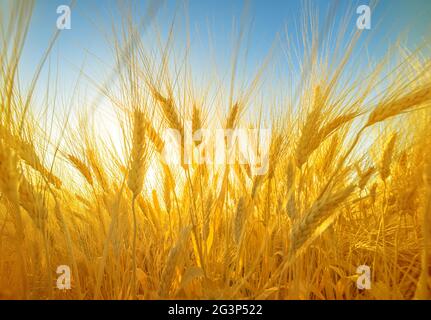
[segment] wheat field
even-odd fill
[[[285,59],[295,64],[296,76],[287,79],[284,94],[269,91],[261,82],[273,72],[266,60],[243,85],[219,84],[220,78],[201,87],[192,81],[191,70],[193,66],[173,45],[174,30],[159,44],[149,44],[141,40],[138,27],[131,18],[117,34],[112,46],[119,67],[115,89],[99,82],[93,85],[114,110],[118,131],[119,146],[98,133],[90,116],[94,105],[81,103],[79,121],[72,123],[69,118],[45,113],[37,105],[51,102],[36,99],[36,85],[44,82],[39,73],[46,65],[59,32],[55,33],[28,88],[23,89],[19,80],[19,64],[34,5],[33,1],[12,1],[6,11],[1,12],[0,87],[0,299],[430,299],[431,294],[431,48],[427,40],[418,48],[410,48],[398,41],[381,59],[367,61],[361,67],[351,48],[368,45],[359,41],[360,31],[354,30],[345,46],[334,51],[318,45],[328,40],[313,27],[300,31],[306,47],[299,60],[294,47],[288,47]],[[162,157],[165,141],[163,133],[166,128],[176,129],[183,138],[189,120],[195,133],[199,128],[269,128],[268,169],[264,174],[256,174],[247,163],[212,165],[193,162],[186,164],[167,164]],[[69,266],[71,276],[71,289],[57,289],[58,266]],[[371,288],[357,289],[358,266],[370,266]],[[194,142],[192,149],[197,150],[200,142]]]

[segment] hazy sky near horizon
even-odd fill
[[[230,59],[236,38],[239,22],[245,15],[247,36],[243,41],[247,51],[246,61],[248,68],[254,71],[275,43],[284,44],[286,25],[289,32],[289,37],[300,37],[299,25],[306,5],[314,9],[322,21],[329,10],[335,25],[346,16],[350,17],[344,27],[347,32],[356,28],[356,7],[362,4],[369,4],[369,0],[312,0],[308,1],[294,0],[252,0],[248,1],[236,0],[193,0],[185,1],[168,0],[154,2],[157,8],[155,17],[150,23],[157,26],[161,31],[162,37],[166,35],[174,18],[176,22],[174,30],[175,37],[180,43],[186,39],[187,30],[190,30],[192,67],[197,72],[204,72],[210,64],[210,56],[215,55],[218,60],[221,73],[229,73]],[[110,41],[112,37],[112,25],[119,26],[127,4],[132,4],[134,18],[139,19],[146,16],[147,1],[85,0],[77,0],[72,9],[72,30],[63,30],[53,49],[49,63],[53,66],[58,66],[58,71],[60,87],[69,88],[77,78],[81,66],[92,80],[101,81],[107,77],[114,63]],[[372,11],[372,27],[370,31],[365,31],[362,37],[372,36],[366,52],[370,57],[377,59],[385,53],[390,44],[401,37],[413,48],[429,35],[431,30],[431,0],[380,0]],[[71,3],[66,0],[36,0],[30,27],[20,67],[20,76],[25,84],[30,79],[52,36],[56,29],[57,6]],[[151,32],[155,29],[148,28],[142,33]],[[4,7],[5,0],[0,0],[0,7]],[[155,43],[147,43],[151,47]]]

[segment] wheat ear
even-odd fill
[[[78,158],[70,154],[68,155],[67,156],[68,160],[72,163],[74,167],[78,170],[87,181],[90,185],[93,185],[93,179],[90,168],[82,161]]]
[[[135,200],[142,190],[144,177],[146,172],[146,158],[145,129],[144,122],[145,118],[143,112],[139,110],[135,110],[133,116],[133,136],[131,156],[131,165],[127,183],[129,188],[133,194],[132,204],[133,224],[133,291],[134,299],[137,299],[137,290],[136,271],[137,267],[136,262],[136,251],[137,229],[137,224],[135,208]]]
[[[293,257],[297,253],[299,249],[302,249],[303,245],[310,240],[314,239],[316,235],[315,232],[318,228],[320,223],[329,218],[328,214],[333,211],[342,204],[342,202],[348,198],[355,189],[355,185],[350,185],[337,192],[331,194],[327,191],[314,202],[304,215],[303,219],[294,226],[291,233],[291,242],[289,250],[289,257]]]
[[[415,90],[410,93],[399,98],[388,101],[384,101],[377,105],[377,106],[369,116],[366,126],[369,126],[374,124],[380,122],[404,112],[408,111],[417,106],[430,102],[431,98],[431,83],[426,86],[420,89]]]

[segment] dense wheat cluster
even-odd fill
[[[358,46],[359,31],[353,33],[348,44],[336,52],[319,45],[325,38],[315,30],[304,30],[306,47],[300,59],[292,59],[294,48],[288,47],[287,59],[296,63],[296,80],[286,84],[284,95],[269,97],[261,85],[266,62],[244,86],[218,86],[207,89],[194,86],[190,72],[192,65],[179,56],[176,61],[186,65],[172,67],[176,53],[169,36],[158,51],[140,40],[138,28],[130,20],[114,42],[118,80],[113,88],[98,83],[94,88],[110,101],[117,115],[121,133],[121,152],[94,130],[88,116],[82,116],[77,124],[49,116],[51,122],[61,122],[56,134],[40,120],[41,112],[34,97],[35,85],[42,80],[37,72],[29,88],[23,89],[19,82],[18,65],[32,11],[31,1],[15,1],[1,17],[0,82],[0,298],[29,299],[361,299],[431,299],[431,63],[428,44],[413,52],[398,44],[383,58],[358,71],[351,55],[353,46]],[[185,136],[187,120],[192,122],[192,132],[204,127],[235,128],[270,128],[269,169],[264,175],[254,174],[249,165],[240,163],[221,166],[201,164],[168,165],[163,160],[164,128],[173,128]],[[56,286],[57,266],[68,265],[71,271],[71,290],[59,290]],[[371,271],[371,290],[357,289],[357,267],[368,265]],[[40,65],[41,70],[50,53],[49,48]],[[17,18],[6,23],[6,14]]]

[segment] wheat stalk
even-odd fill
[[[317,236],[314,232],[318,229],[320,223],[324,220],[328,218],[328,216],[331,212],[335,212],[336,208],[340,206],[351,194],[355,190],[355,185],[350,185],[337,192],[332,193],[326,192],[322,194],[304,214],[302,220],[297,223],[293,228],[291,234],[291,241],[289,251],[289,257],[293,257],[307,241]]]
[[[415,90],[399,98],[381,102],[370,114],[366,126],[370,126],[374,124],[385,120],[416,107],[426,103],[430,102],[431,98],[431,84],[428,85]]]
[[[25,209],[33,220],[37,228],[44,232],[48,216],[48,210],[45,205],[44,197],[24,178],[22,178],[19,185],[19,198],[21,206]]]
[[[171,288],[175,272],[176,267],[180,265],[180,261],[183,257],[183,251],[190,234],[190,228],[186,228],[182,230],[180,235],[175,245],[170,249],[161,277],[161,283],[159,291],[159,297],[166,297],[169,293],[170,288]]]
[[[244,225],[245,225],[248,213],[246,212],[248,211],[247,200],[243,197],[241,197],[238,201],[238,202],[235,215],[234,224],[234,240],[237,245],[239,245],[243,235]]]
[[[425,161],[424,171],[423,173],[426,191],[426,199],[424,204],[423,213],[423,224],[422,228],[423,236],[423,246],[421,260],[421,272],[418,281],[414,299],[424,299],[428,300],[431,299],[431,276],[430,272],[431,266],[431,155],[428,151]]]
[[[396,142],[397,136],[396,134],[393,134],[391,138],[387,144],[385,148],[381,162],[380,169],[380,175],[383,181],[384,181],[389,177],[391,173],[391,169],[390,168],[392,160]]]
[[[127,183],[129,188],[132,192],[135,198],[141,191],[143,186],[143,182],[145,174],[147,168],[146,157],[146,152],[147,152],[145,140],[144,114],[140,111],[136,110],[133,115],[133,132],[131,157],[130,171],[128,177]]]
[[[85,163],[78,158],[70,154],[66,156],[69,160],[74,166],[82,175],[87,181],[90,185],[93,185],[93,178],[90,170]]]

